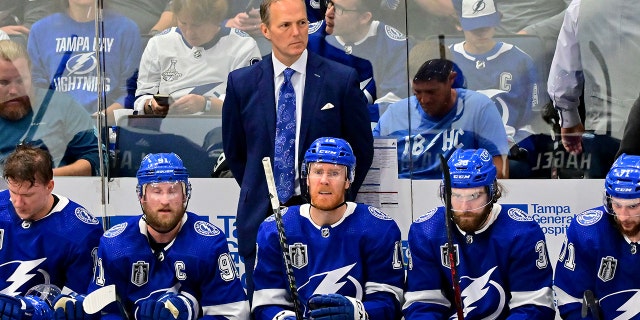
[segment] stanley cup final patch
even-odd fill
[[[132,265],[131,282],[136,286],[140,287],[148,282],[149,278],[149,263],[142,261],[138,261]]]
[[[308,258],[307,245],[300,243],[294,243],[293,245],[289,245],[289,254],[291,258],[291,263],[294,268],[300,269],[308,265]]]
[[[441,254],[441,262],[444,267],[450,268],[449,253],[448,245],[446,244],[445,244],[440,246]],[[453,246],[454,254],[453,254],[456,266],[459,265],[459,259],[458,246],[459,245],[455,244]]]
[[[617,266],[617,261],[618,260],[613,257],[609,256],[601,258],[601,261],[598,273],[598,278],[604,282],[606,282],[610,280],[614,277]]]

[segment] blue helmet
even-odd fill
[[[306,178],[309,164],[314,162],[329,163],[347,166],[347,175],[350,182],[353,182],[355,174],[356,160],[350,145],[346,140],[338,138],[327,137],[323,137],[315,140],[305,154],[302,167],[302,176]]]
[[[608,196],[625,199],[633,199],[640,198],[640,156],[633,155],[621,154],[614,163],[608,173],[605,180],[605,189]]]
[[[496,168],[493,162],[492,157],[486,149],[457,149],[453,154],[448,161],[448,165],[450,169],[451,184],[453,188],[470,188],[484,186],[489,186],[491,195],[494,195],[493,185],[496,180],[497,172]]]
[[[140,197],[142,197],[142,187],[147,184],[151,183],[174,182],[184,182],[187,199],[190,197],[191,187],[188,178],[188,172],[179,156],[174,153],[149,153],[142,160],[136,175],[138,182],[137,187],[137,192]]]

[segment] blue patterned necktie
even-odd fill
[[[291,77],[296,71],[290,68],[284,69],[284,82],[280,88],[278,98],[275,142],[274,163],[274,172],[279,200],[283,203],[290,199],[294,192],[295,184],[295,155],[296,133],[296,99]]]

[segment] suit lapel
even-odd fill
[[[313,53],[309,52],[308,56],[304,94],[302,108],[302,112],[300,128],[300,138],[299,143],[305,143],[309,129],[312,125],[314,115],[317,111],[319,105],[318,100],[320,98],[321,92],[319,92],[323,86],[324,76],[323,62]],[[304,145],[299,145],[299,158],[301,160],[308,146]]]
[[[275,142],[276,120],[276,114],[274,80],[273,63],[271,54],[269,54],[260,62],[261,72],[258,79],[258,84],[257,92],[264,93],[264,96],[258,98],[260,102],[258,109],[258,114],[262,116],[263,121],[265,121],[266,129],[270,138],[270,143],[273,150]],[[259,118],[258,121],[262,121]]]

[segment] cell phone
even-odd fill
[[[170,106],[173,102],[173,98],[169,95],[161,94],[156,94],[153,96],[158,105],[162,106],[166,106],[166,107]]]

